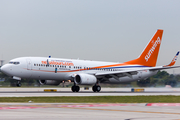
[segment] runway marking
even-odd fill
[[[145,105],[147,106],[180,106],[180,103],[149,103],[147,104]]]
[[[67,107],[71,108],[84,107],[101,107],[116,106],[137,106],[134,104],[37,104],[33,105],[0,105],[0,108],[7,107],[31,107],[46,108],[69,108]]]
[[[15,109],[30,109],[41,108],[39,107],[0,107],[0,110],[4,110]]]
[[[79,104],[81,105],[59,105],[59,107],[100,107],[113,106],[135,106],[137,105],[127,104],[83,104],[85,105]]]
[[[68,107],[64,107],[64,108],[71,109],[78,109],[91,110],[99,110],[103,111],[101,110],[106,111],[113,111],[126,112],[130,112],[143,113],[148,113],[161,114],[169,114],[180,115],[180,113],[176,113],[164,112],[159,112],[145,111],[140,111],[126,110],[121,110],[109,109],[105,109],[91,108],[84,108],[76,107],[78,108],[70,107],[72,108]]]
[[[141,113],[145,113],[162,114],[167,114],[180,115],[180,113],[166,112],[159,112],[147,111],[143,111],[127,110],[122,110],[110,109],[92,108],[95,107],[102,107],[119,106],[138,106],[135,104],[136,105],[132,104],[37,104],[31,105],[32,104],[28,105],[0,105],[0,110],[18,109],[28,109],[45,108],[57,108],[74,109],[91,110],[96,110],[107,111],[111,111],[128,112]]]

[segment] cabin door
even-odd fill
[[[27,63],[27,70],[32,70],[32,64],[30,59],[26,59]]]

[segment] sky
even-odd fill
[[[0,59],[5,61],[5,63],[14,58],[28,56],[39,56],[46,57],[50,56],[57,58],[69,58],[87,60],[105,61],[114,62],[125,62],[137,58],[140,54],[151,38],[158,29],[162,29],[164,30],[162,42],[158,58],[157,65],[164,65],[169,64],[172,59],[179,50],[180,52],[180,6],[180,0],[169,1],[171,0],[0,0]],[[170,73],[180,74],[180,68],[172,70],[169,70]],[[180,60],[178,60],[175,65],[180,65]]]

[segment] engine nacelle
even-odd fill
[[[95,84],[97,82],[97,78],[93,75],[85,74],[81,73],[83,74],[78,74],[76,75],[74,80],[76,84],[84,85],[88,85]]]
[[[39,80],[39,83],[42,85],[59,85],[61,82],[62,81],[52,80]]]

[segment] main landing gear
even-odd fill
[[[17,87],[21,87],[21,83],[20,80],[18,80],[16,85]]]
[[[92,88],[93,91],[96,92],[100,92],[101,88],[102,87],[98,85],[94,85]]]
[[[71,88],[72,92],[79,92],[80,88],[78,85],[77,87],[75,83]],[[101,86],[97,85],[94,85],[92,88],[93,91],[96,92],[100,92],[101,90]]]
[[[81,87],[77,86],[74,84],[75,85],[71,87],[72,92],[79,92],[80,88]]]

